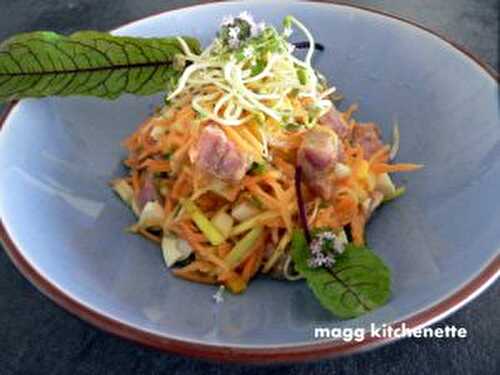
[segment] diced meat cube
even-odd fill
[[[352,127],[345,121],[340,112],[333,108],[319,119],[319,123],[323,125],[328,127],[334,131],[341,140],[350,140],[352,133]]]
[[[324,127],[318,126],[306,133],[299,149],[297,163],[302,167],[305,180],[311,190],[325,199],[329,199],[333,192],[333,183],[332,178],[334,175],[335,165],[338,159],[339,147],[339,142],[337,136],[330,130]]]
[[[369,159],[373,154],[383,147],[383,144],[381,138],[381,134],[378,126],[372,123],[365,123],[361,124],[356,124],[353,129],[353,135],[352,144],[361,146],[364,152],[365,159]]]
[[[235,144],[227,138],[226,134],[219,127],[210,125],[204,128],[199,138],[197,145],[197,154],[195,162],[198,167],[223,180],[234,181],[238,181],[242,179],[247,171],[248,163],[243,153],[239,151]]]

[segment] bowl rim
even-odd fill
[[[195,343],[166,337],[142,330],[104,315],[93,309],[84,305],[49,281],[26,259],[11,237],[0,217],[0,241],[7,254],[16,267],[39,291],[61,307],[82,319],[107,332],[152,348],[193,357],[224,362],[249,363],[263,364],[268,363],[301,362],[341,356],[368,350],[397,340],[397,337],[375,337],[368,335],[363,341],[341,342],[343,341],[321,342],[295,346],[251,348]],[[456,291],[442,300],[402,320],[390,325],[394,328],[404,326],[409,329],[419,329],[430,325],[444,318],[469,302],[480,294],[500,276],[500,254],[496,254],[478,274],[466,282]],[[369,7],[355,5],[337,0],[316,0],[307,2],[332,4],[357,9],[391,18],[436,36],[476,63],[499,83],[499,74],[490,66],[476,55],[447,37],[422,25],[411,19]],[[124,24],[113,30],[176,10],[223,2],[226,1],[198,0],[194,5],[174,7],[167,11],[159,12]],[[12,110],[20,101],[9,102],[0,118],[0,132]]]

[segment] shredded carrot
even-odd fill
[[[124,140],[122,143],[123,146],[129,149],[134,145],[137,143],[139,135],[140,135],[145,128],[151,124],[151,122],[152,118],[148,118],[139,126],[137,130]]]
[[[200,260],[196,260],[183,267],[176,270],[177,271],[177,275],[180,275],[188,273],[195,271],[197,271],[205,273],[209,273],[213,271],[213,266],[209,263],[205,261]]]
[[[151,172],[153,173],[158,172],[168,172],[170,169],[170,162],[166,160],[147,159],[137,167],[137,169],[141,169],[146,168]]]
[[[361,211],[356,215],[354,216],[352,221],[351,222],[351,234],[355,245],[360,246],[364,245],[364,234],[365,220],[364,216]]]
[[[211,275],[205,275],[198,273],[195,272],[181,273],[177,270],[173,270],[174,275],[175,275],[181,278],[191,281],[206,284],[215,284],[217,281],[216,277]]]
[[[205,212],[215,210],[222,205],[225,201],[223,198],[218,195],[210,191],[203,194],[196,199],[196,203],[201,210]]]
[[[377,150],[369,159],[369,164],[373,165],[375,163],[385,163],[388,161],[389,157],[390,147],[386,145]]]
[[[172,163],[174,164],[172,169],[175,173],[180,168],[182,163],[187,156],[189,148],[191,147],[192,141],[193,140],[186,140],[186,141],[181,147],[177,149],[171,157]]]
[[[294,174],[295,172],[295,168],[291,164],[286,162],[281,158],[277,157],[273,159],[273,163],[278,169],[279,170],[286,175],[288,179],[293,179]]]
[[[226,286],[231,292],[236,293],[241,293],[246,289],[247,285],[247,284],[240,275],[236,274],[233,275],[235,276],[225,281]]]
[[[225,264],[223,260],[216,255],[209,246],[203,245],[197,238],[196,233],[193,232],[189,225],[182,223],[180,225],[183,236],[195,252],[196,252],[203,258],[207,260],[226,271],[229,271]]]
[[[166,152],[170,152],[170,151],[178,148],[185,144],[187,140],[187,138],[186,134],[177,132],[175,131],[170,131],[161,141],[161,148]]]
[[[166,216],[170,215],[172,211],[174,206],[172,201],[170,197],[168,196],[167,196],[164,201],[164,208],[165,216]]]
[[[258,253],[254,252],[246,259],[243,265],[242,276],[242,278],[246,281],[244,282],[248,282],[252,275],[253,271],[255,268],[257,261],[257,254]]]
[[[291,131],[274,119],[256,117],[237,127],[221,126],[227,137],[244,156],[250,166],[253,161],[265,166],[246,174],[238,183],[222,180],[197,166],[199,136],[206,125],[213,124],[213,120],[196,118],[196,114],[191,105],[193,93],[187,93],[178,97],[174,106],[162,110],[162,115],[146,119],[137,130],[122,142],[129,154],[123,163],[131,169],[126,181],[131,186],[135,199],[139,196],[146,177],[153,176],[165,217],[162,229],[158,233],[134,226],[137,233],[156,243],[161,243],[164,233],[171,233],[188,242],[193,251],[193,261],[186,266],[172,271],[176,276],[199,283],[222,284],[235,293],[243,292],[252,278],[259,272],[267,273],[288,250],[293,230],[299,226],[297,200],[294,181],[298,151],[309,129]],[[416,164],[390,164],[389,157],[390,146],[385,145],[368,158],[360,144],[353,145],[347,140],[340,139],[344,151],[341,162],[349,168],[339,179],[331,174],[331,182],[335,187],[333,196],[326,199],[320,198],[308,184],[311,178],[306,179],[303,189],[303,199],[309,224],[313,228],[321,227],[340,228],[350,226],[353,242],[358,245],[364,244],[365,228],[367,220],[360,205],[376,188],[377,174],[415,171],[423,166]],[[192,199],[209,220],[219,211],[229,212],[239,203],[257,201],[260,212],[244,220],[229,223],[228,238],[219,246],[212,246],[205,236],[197,227],[184,209],[179,208],[185,199]],[[242,237],[260,225],[263,231],[244,259],[233,270],[223,261]],[[294,122],[308,121],[311,98],[286,98],[293,110]],[[351,130],[356,123],[352,116],[358,105],[352,105],[346,112],[340,113],[342,122]],[[218,92],[212,85],[203,88],[204,93]],[[214,95],[214,99],[205,103],[213,107],[220,97]],[[270,243],[275,250],[268,256],[266,249]],[[249,111],[243,110],[242,116],[250,116]],[[325,127],[320,120],[316,126]],[[272,105],[272,100],[261,103]],[[220,114],[226,109],[222,106]]]
[[[224,127],[223,129],[228,137],[230,139],[236,143],[240,147],[248,152],[254,156],[258,162],[262,162],[262,157],[261,150],[257,148],[253,145],[248,142],[239,132],[232,127]]]
[[[280,210],[280,205],[279,201],[268,194],[268,193],[264,192],[260,186],[254,183],[249,182],[245,186],[252,195],[257,198],[266,206],[271,209],[276,210]]]
[[[371,168],[372,171],[377,174],[383,173],[404,172],[411,172],[422,168],[423,166],[424,165],[405,163],[396,164],[376,163]]]
[[[172,188],[170,196],[174,199],[179,199],[187,196],[187,195],[191,190],[189,174],[185,168],[177,178]]]
[[[336,228],[340,227],[339,218],[334,208],[335,207],[329,207],[319,211],[316,219],[314,223],[315,227],[325,227]]]
[[[190,106],[186,106],[176,113],[175,121],[178,123],[184,128],[188,128],[191,122],[194,120],[195,114],[194,110]]]
[[[268,227],[273,229],[277,229],[286,228],[286,225],[282,217],[276,217],[278,218],[273,218],[266,220],[264,220],[260,223]]]
[[[277,244],[279,240],[279,229],[277,228],[272,228],[271,231],[271,236],[272,242],[273,244]]]
[[[136,194],[136,197],[140,190],[140,178],[139,173],[135,168],[132,172],[132,186],[135,196]]]
[[[161,152],[161,146],[157,144],[151,144],[144,148],[143,152],[139,154],[140,155],[136,158],[139,160],[143,160],[145,159]]]
[[[335,211],[335,216],[339,226],[343,226],[347,224],[352,221],[354,216],[357,214],[358,206],[358,200],[353,197],[353,193],[345,195],[341,195],[336,198],[334,207]],[[321,214],[317,215],[320,216]]]
[[[231,251],[232,247],[230,243],[226,242],[217,247],[217,252],[220,258],[223,258]]]

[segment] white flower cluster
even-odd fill
[[[315,237],[311,243],[310,247],[311,253],[311,257],[309,260],[309,266],[312,268],[326,267],[329,268],[333,266],[335,262],[335,255],[340,254],[344,251],[345,245],[345,241],[341,238],[330,231],[322,232]],[[327,241],[330,241],[332,244],[332,249],[334,252],[327,255],[324,250],[324,246]]]
[[[259,35],[266,27],[265,23],[263,22],[256,23],[252,15],[248,11],[244,11],[236,17],[230,16],[225,16],[221,23],[221,27],[228,27],[228,31],[229,37],[228,44],[230,48],[235,49],[241,45],[242,39],[240,35],[241,31],[240,27],[235,24],[235,21],[238,20],[246,22],[250,27],[250,37],[255,37]]]

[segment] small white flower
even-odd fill
[[[230,27],[228,32],[229,40],[228,38],[228,43],[230,48],[235,49],[239,47],[241,41],[240,41],[239,37],[240,31],[241,31],[239,27],[235,26],[236,27]]]
[[[326,240],[333,240],[335,237],[334,233],[333,233],[329,231],[324,231],[326,232],[323,232],[318,235],[318,239],[323,242]]]
[[[241,31],[239,27],[237,26],[233,27],[231,27],[228,32],[229,38],[234,39],[238,39],[239,37],[240,31]]]
[[[311,249],[312,254],[318,254],[322,252],[322,242],[317,239],[313,240],[310,246],[310,251]]]
[[[266,26],[267,25],[263,22],[259,22],[261,23],[255,24],[255,23],[251,25],[251,36],[254,37],[258,36],[261,33],[265,30]]]
[[[253,55],[254,51],[255,50],[251,47],[246,47],[243,51],[243,55],[245,58],[249,58]]]
[[[332,267],[335,262],[335,254],[341,254],[344,250],[345,246],[345,242],[342,238],[331,231],[326,231],[318,234],[314,240],[310,244],[311,257],[308,262],[309,266],[313,268],[324,267]],[[326,254],[323,248],[326,241],[333,241],[333,246],[334,254]]]
[[[309,259],[308,263],[311,268],[327,267],[328,268],[332,266],[335,262],[334,258],[330,255],[326,255],[326,257],[323,253],[319,253],[314,255],[311,259]]]
[[[293,33],[293,32],[292,28],[288,27],[286,27],[283,31],[283,35],[287,38],[291,36]]]
[[[238,18],[242,20],[247,22],[250,26],[255,25],[255,22],[253,16],[247,11],[242,11],[238,16]]]
[[[220,25],[223,26],[228,26],[234,23],[234,17],[230,15],[225,15]]]

